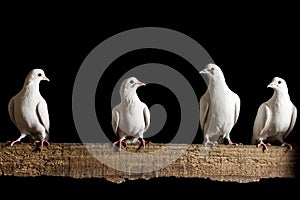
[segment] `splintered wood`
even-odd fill
[[[83,144],[63,143],[54,143],[40,151],[36,151],[35,146],[28,144],[16,144],[13,146],[5,146],[3,143],[0,148],[0,171],[3,176],[17,176],[21,177],[32,176],[54,176],[80,178],[103,178],[109,181],[117,183],[121,183],[127,180],[146,179],[161,177],[196,178],[206,178],[218,181],[228,181],[244,183],[257,181],[268,178],[298,178],[300,157],[299,147],[295,146],[292,151],[280,146],[270,146],[266,152],[259,148],[253,145],[242,145],[238,146],[220,145],[213,147],[206,147],[196,144],[191,145],[175,144],[148,144],[145,149],[139,149],[137,145],[128,145],[120,151],[115,147],[110,144],[96,143]]]

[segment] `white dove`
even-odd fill
[[[21,133],[20,137],[16,141],[9,142],[12,147],[16,142],[20,142],[24,137],[29,136],[30,141],[35,143],[39,143],[42,150],[45,141],[49,146],[49,116],[48,111],[47,104],[45,100],[41,95],[39,89],[39,85],[41,80],[45,80],[49,81],[42,69],[34,69],[30,71],[25,80],[23,87],[20,92],[11,98],[8,105],[8,110],[10,118],[15,125]]]
[[[138,88],[147,84],[138,81],[135,77],[131,77],[124,80],[121,85],[119,90],[120,94],[121,100],[120,104],[119,104],[112,109],[112,127],[114,132],[120,139],[112,144],[119,145],[120,150],[123,142],[126,146],[125,140],[127,136],[128,137],[133,137],[135,142],[140,140],[144,149],[146,141],[143,138],[143,134],[149,128],[150,122],[150,111],[145,103],[141,102],[136,92],[137,88]]]
[[[230,133],[232,129],[236,123],[238,119],[240,111],[240,100],[239,96],[230,90],[225,81],[225,78],[222,71],[217,65],[210,63],[199,74],[205,74],[209,77],[209,82],[207,90],[204,95],[200,99],[200,123],[204,138],[203,144],[205,145],[210,144],[214,146],[217,142],[218,138],[222,137],[227,139],[229,143],[233,145],[237,145],[237,143],[233,143],[230,138]],[[213,137],[215,141],[210,141]]]
[[[271,83],[266,87],[275,89],[274,90],[273,96],[267,101],[261,104],[259,108],[254,122],[252,138],[251,144],[257,144],[258,147],[263,146],[267,151],[267,145],[270,145],[270,143],[265,144],[264,141],[269,141],[271,142],[278,141],[284,146],[288,146],[288,148],[292,149],[292,146],[284,141],[284,140],[290,133],[293,129],[296,121],[297,115],[297,109],[291,101],[289,96],[288,89],[286,82],[284,79],[278,77],[274,77]]]

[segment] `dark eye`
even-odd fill
[[[281,84],[281,81],[278,81],[278,84]]]
[[[135,82],[132,80],[131,79],[130,84],[133,84]]]
[[[212,71],[216,70],[214,69],[216,68],[211,68]]]
[[[40,73],[37,75],[40,77],[43,75]]]

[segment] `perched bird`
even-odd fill
[[[270,88],[274,88],[274,92],[271,98],[267,101],[261,104],[258,109],[256,117],[254,122],[252,138],[251,144],[257,144],[258,147],[263,146],[267,151],[267,145],[270,145],[270,143],[265,144],[264,141],[274,142],[278,141],[284,146],[288,146],[288,148],[292,149],[292,146],[284,141],[284,140],[290,133],[293,129],[296,121],[297,115],[297,109],[291,101],[289,96],[288,89],[286,82],[284,79],[278,77],[274,77],[271,83],[266,87]]]
[[[221,137],[226,138],[231,145],[237,145],[237,143],[233,143],[230,138],[230,133],[232,129],[236,123],[238,119],[240,110],[240,100],[239,96],[230,90],[225,81],[225,78],[221,69],[217,65],[210,63],[199,73],[201,74],[205,74],[209,77],[209,82],[208,87],[205,93],[200,99],[200,123],[204,138],[203,144],[205,145],[210,144],[214,146]]]
[[[42,150],[44,143],[49,144],[49,117],[47,104],[44,98],[40,95],[39,87],[40,81],[45,80],[49,81],[42,69],[34,69],[30,71],[25,80],[23,87],[21,91],[11,98],[8,104],[8,110],[10,118],[15,125],[21,133],[20,137],[14,141],[9,142],[12,147],[16,142],[20,142],[24,137],[28,136],[31,142],[37,143]]]
[[[143,134],[149,128],[150,122],[150,112],[146,104],[140,101],[140,100],[136,92],[136,90],[141,86],[147,85],[139,81],[135,77],[131,77],[124,80],[121,85],[119,91],[121,99],[120,103],[112,109],[112,127],[114,132],[120,139],[112,144],[118,145],[121,150],[122,143],[126,145],[125,140],[126,138],[130,138],[131,142],[134,143],[140,141],[144,149],[146,142],[143,138]]]

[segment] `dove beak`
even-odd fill
[[[206,68],[202,70],[198,73],[202,74],[206,74],[210,71],[208,70]]]
[[[268,84],[267,88],[275,88],[276,84],[277,83],[271,82],[272,83]]]
[[[202,74],[205,74],[206,72],[205,68],[204,70],[202,70],[198,73]]]
[[[141,86],[146,86],[146,84],[142,82],[138,82],[138,85]]]
[[[50,83],[50,80],[45,76],[44,75],[43,80],[49,81]]]

